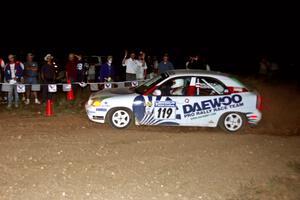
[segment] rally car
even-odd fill
[[[112,127],[121,129],[126,128],[134,123],[137,125],[155,125],[178,126],[219,127],[228,132],[236,132],[243,128],[246,124],[256,124],[262,119],[261,108],[262,107],[261,96],[255,91],[253,91],[237,80],[229,75],[217,72],[211,72],[199,70],[173,70],[162,74],[144,83],[137,87],[127,88],[114,88],[102,90],[91,95],[85,106],[87,114],[89,119],[95,122],[102,123],[108,122]]]

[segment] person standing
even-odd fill
[[[159,73],[163,73],[169,70],[174,70],[174,68],[173,64],[169,61],[169,57],[166,53],[163,57],[163,61],[161,61],[158,65],[158,67]]]
[[[48,84],[52,84],[55,83],[56,74],[55,71],[55,67],[53,63],[53,58],[54,58],[51,54],[47,54],[44,58],[44,60],[47,62],[42,66],[41,71],[41,78],[43,85],[43,103],[45,103],[48,99],[52,100],[52,92],[51,94],[48,90]]]
[[[29,84],[30,85],[26,85],[26,99],[25,103],[27,106],[30,102],[30,97],[32,84],[37,84],[38,76],[38,63],[33,60],[34,56],[32,53],[28,53],[26,59],[27,60],[24,64],[25,70],[24,68],[24,72],[25,84]],[[33,93],[35,100],[35,104],[40,104],[40,102],[38,99],[37,92],[35,91],[31,92]]]
[[[5,63],[3,59],[0,57],[0,83],[3,83],[4,81],[4,77],[3,79],[4,75]],[[0,89],[0,101],[2,101],[2,94]]]
[[[88,63],[86,63],[83,59],[81,54],[77,54],[79,55],[76,55],[77,59],[78,59],[76,68],[77,72],[76,82],[85,82],[86,84],[87,80],[88,68]]]
[[[145,54],[144,52],[140,52],[139,57],[139,59],[135,62],[137,62],[137,66],[136,79],[139,80],[144,80],[146,76],[147,65],[145,59]]]
[[[210,71],[210,66],[206,63],[205,58],[206,57],[202,56],[194,55],[196,56],[191,56],[189,60],[189,61],[186,62],[186,69],[198,69],[203,70]]]
[[[127,55],[127,51],[126,49],[124,58],[121,65],[126,66],[126,81],[132,81],[137,79],[136,73],[137,75],[138,64],[136,60],[135,59],[135,54],[133,51],[130,55],[130,58],[126,59]]]
[[[10,54],[8,57],[9,61],[9,62],[6,66],[4,71],[6,83],[7,82],[11,84],[11,89],[8,93],[8,108],[11,108],[13,99],[13,97],[15,102],[15,106],[17,109],[19,102],[19,95],[17,91],[17,87],[16,83],[21,83],[23,80],[23,68],[20,62],[15,60],[15,55]]]
[[[74,54],[72,53],[70,53],[68,59],[69,59],[66,65],[66,76],[67,80],[70,80],[71,82],[75,82],[77,78],[77,60]]]
[[[115,71],[114,67],[112,63],[113,62],[113,58],[112,56],[108,56],[107,58],[107,62],[106,63],[101,65],[100,72],[101,73],[97,76],[98,82],[109,82],[114,81],[115,77]]]

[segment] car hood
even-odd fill
[[[135,93],[134,90],[133,90],[129,88],[112,88],[110,89],[104,89],[95,93],[92,94],[90,98],[93,99],[97,98],[101,98],[102,99],[111,97],[115,96],[124,95],[134,94]]]

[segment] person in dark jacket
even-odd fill
[[[72,82],[75,82],[77,78],[77,59],[75,55],[76,54],[70,53],[69,56],[69,60],[66,65],[66,78]]]
[[[88,63],[84,61],[81,54],[80,54],[76,55],[76,56],[78,60],[77,63],[76,71],[77,69],[77,75],[76,82],[85,82],[85,83],[87,82],[88,68]]]
[[[51,54],[47,54],[44,58],[44,59],[46,62],[47,63],[43,65],[41,69],[41,79],[43,83],[43,103],[45,103],[49,98],[51,101],[52,97],[52,92],[51,94],[48,90],[48,84],[51,84],[55,83],[56,76],[55,67],[53,63],[53,58],[54,58]]]
[[[113,58],[112,56],[108,56],[107,58],[107,62],[106,63],[101,65],[100,74],[96,77],[98,77],[98,81],[101,82],[110,82],[114,80],[115,74],[115,70],[113,65],[112,64]]]

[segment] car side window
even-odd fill
[[[191,77],[175,77],[177,78],[173,78],[167,81],[157,88],[157,89],[161,91],[161,95],[164,96],[186,96],[187,89],[190,84]]]
[[[224,84],[218,80],[214,78],[208,77],[196,77],[196,89],[195,96],[210,96],[219,95],[223,95],[226,88]]]

